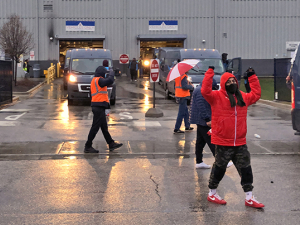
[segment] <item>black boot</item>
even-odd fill
[[[115,141],[109,144],[109,150],[112,151],[122,146],[124,144],[116,142]]]
[[[85,147],[84,149],[84,153],[98,153],[100,152],[92,147]]]

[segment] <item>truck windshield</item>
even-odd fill
[[[96,68],[103,65],[103,62],[105,59],[99,58],[94,58],[90,59],[84,58],[80,58],[78,59],[72,59],[72,71],[73,73],[82,74],[90,74],[95,72]],[[108,61],[109,67],[113,66],[112,65],[112,61],[110,59],[106,59]]]
[[[224,68],[221,59],[213,59],[207,58],[209,59],[195,59],[200,61],[195,67],[188,71],[189,74],[197,75],[198,74],[202,74],[202,75],[208,70],[209,66],[214,66],[215,68],[214,70],[215,74],[223,74],[224,72]]]

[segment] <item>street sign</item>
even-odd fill
[[[128,64],[129,62],[129,55],[127,54],[121,54],[119,59],[119,63],[122,64]]]
[[[159,60],[157,59],[151,59],[150,70],[150,82],[159,82]]]
[[[30,60],[35,60],[35,58],[34,51],[30,51]]]

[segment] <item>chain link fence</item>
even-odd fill
[[[291,102],[291,91],[286,85],[286,78],[288,75],[291,65],[291,58],[275,58],[274,61],[274,85],[275,99],[280,101],[284,101]]]

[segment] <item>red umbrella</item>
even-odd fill
[[[197,65],[200,61],[198,60],[193,59],[189,59],[178,63],[171,69],[167,77],[166,81],[168,82],[173,80],[181,76]]]

